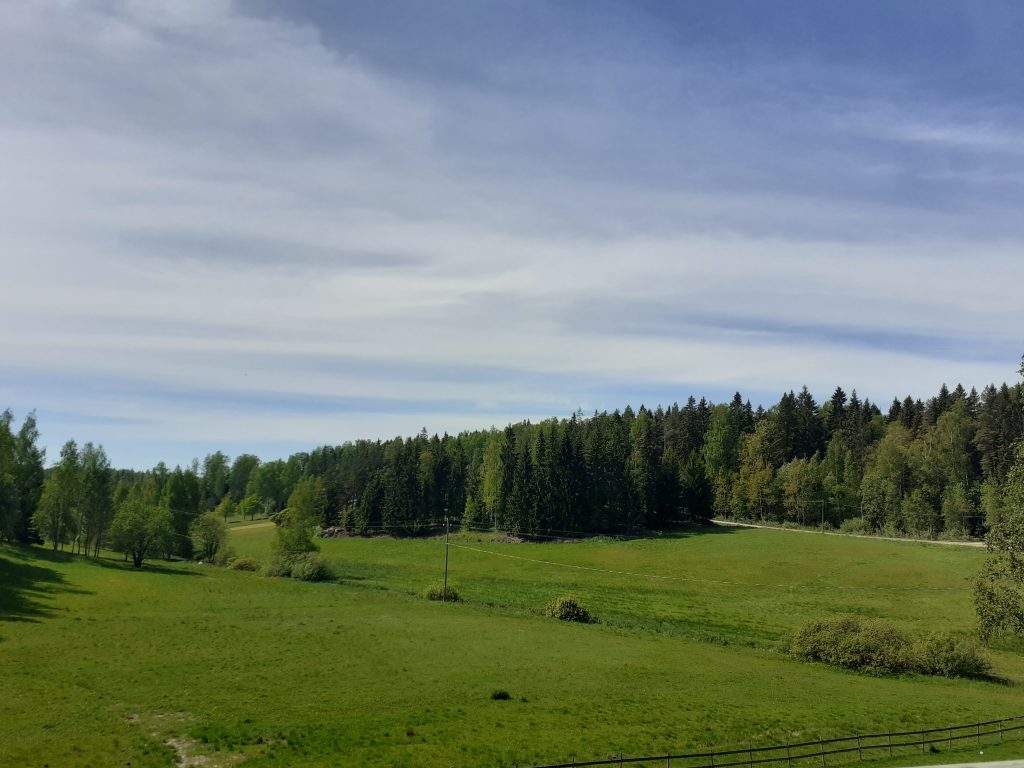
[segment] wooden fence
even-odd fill
[[[583,766],[608,766],[634,764],[663,764],[668,768],[674,765],[678,768],[734,768],[783,763],[789,768],[799,761],[813,760],[825,768],[829,756],[843,755],[851,758],[855,752],[858,759],[863,760],[866,754],[879,751],[894,756],[894,750],[919,747],[923,753],[929,746],[945,745],[952,750],[953,744],[974,739],[979,747],[985,739],[1003,741],[1007,734],[1024,730],[1024,716],[1015,716],[1001,719],[925,730],[880,733],[811,741],[767,747],[757,747],[709,752],[638,757],[615,756],[607,759],[544,765],[536,768],[579,768]]]

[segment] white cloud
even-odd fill
[[[979,384],[1013,376],[1014,360],[962,352],[978,337],[997,349],[1012,348],[1021,307],[1020,232],[999,206],[978,211],[898,197],[898,178],[937,169],[853,146],[831,117],[851,105],[758,106],[754,126],[706,93],[725,75],[712,68],[685,76],[694,114],[674,108],[659,121],[657,93],[644,97],[641,116],[619,110],[613,95],[659,77],[657,66],[614,77],[578,97],[557,88],[558,101],[528,88],[481,92],[378,70],[354,54],[331,49],[309,25],[237,15],[228,3],[35,3],[0,7],[0,161],[11,184],[0,185],[0,264],[8,286],[0,310],[0,357],[20,381],[0,389],[11,405],[100,417],[115,411],[142,422],[100,424],[81,439],[103,439],[123,457],[143,441],[319,442],[413,431],[425,423],[440,431],[617,404],[622,393],[664,391],[666,401],[708,388],[780,391],[807,383],[821,396],[840,383],[882,398],[907,392],[925,396],[943,380]],[[1015,151],[1014,135],[994,123],[982,132],[909,129],[897,106],[884,138]],[[342,413],[332,399],[372,403],[373,414]],[[320,414],[294,412],[303,398],[325,398]],[[60,380],[94,382],[88,390],[39,384]],[[238,392],[238,411],[221,405]]]

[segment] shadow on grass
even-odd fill
[[[65,553],[54,553],[35,548],[5,547],[0,550],[0,622],[37,622],[56,614],[48,602],[53,596],[63,593],[86,594],[91,592],[71,586],[63,574],[39,562],[65,561],[71,557]]]
[[[141,568],[134,567],[131,561],[125,561],[108,557],[86,558],[82,561],[97,567],[132,573],[155,573],[164,575],[183,576],[200,576],[201,574],[194,570],[160,564],[167,561],[146,560]]]

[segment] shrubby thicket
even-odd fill
[[[947,634],[937,634],[914,638],[890,623],[880,620],[865,620],[857,618],[834,618],[808,622],[790,639],[787,648],[791,654],[804,659],[872,673],[897,673],[912,672],[950,677],[978,677],[986,675],[991,670],[991,661],[971,639]]]

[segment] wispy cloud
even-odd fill
[[[347,3],[40,1],[0,6],[0,165],[0,264],[8,288],[0,308],[0,405],[38,409],[51,447],[70,436],[104,442],[121,465],[180,460],[225,445],[273,454],[320,442],[479,426],[606,407],[744,390],[756,399],[806,383],[823,396],[839,383],[877,399],[910,392],[924,397],[942,381],[981,384],[1014,376],[1022,302],[1020,92],[996,71],[1018,57],[990,17],[966,7],[927,23],[975,35],[953,41],[965,65],[959,74],[933,65],[948,53],[883,4],[861,14],[896,14],[879,32],[856,13],[840,25],[811,3],[798,14],[749,6],[748,14],[597,2],[582,8],[555,4],[396,6],[386,14]]]

